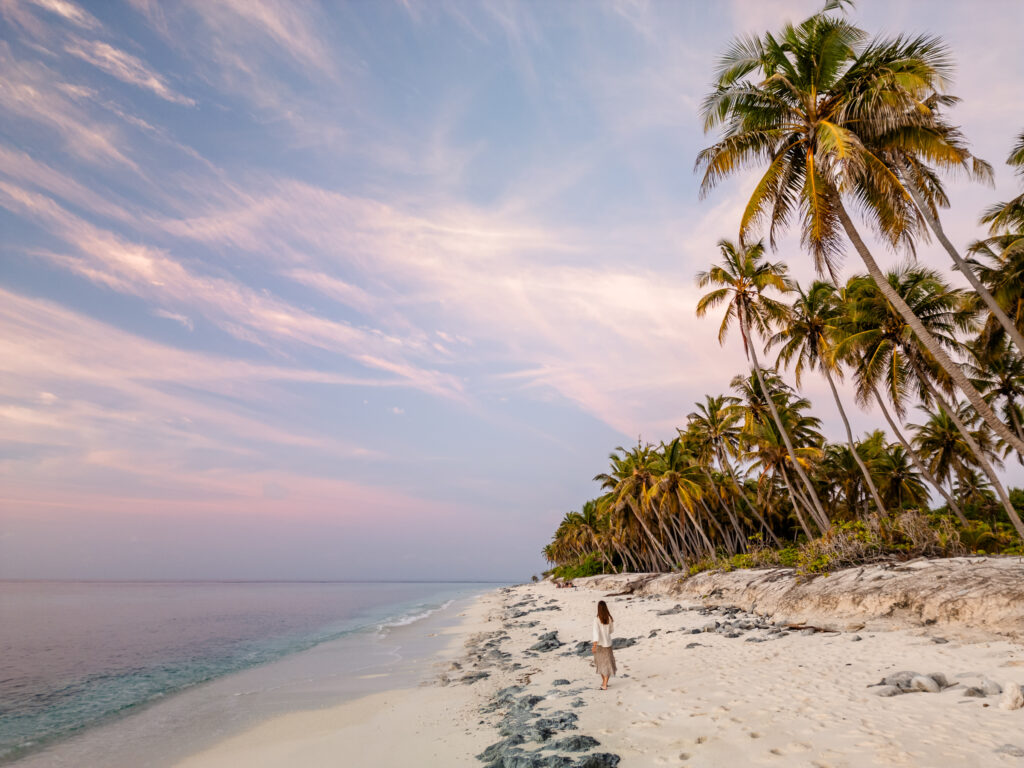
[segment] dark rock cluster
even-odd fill
[[[518,602],[506,606],[506,620],[511,620],[520,618],[529,614],[544,611],[560,611],[561,608],[555,599],[549,600],[546,604],[538,606],[536,598],[529,597]],[[537,622],[532,622],[527,626],[536,626]]]
[[[546,652],[554,650],[565,644],[560,642],[556,631],[552,631],[543,634],[538,638],[538,642],[531,646],[529,650],[533,651]]]
[[[504,711],[498,726],[498,733],[502,738],[485,749],[476,757],[489,768],[616,768],[620,761],[619,756],[608,753],[588,752],[601,744],[595,738],[581,734],[569,734],[556,739],[559,734],[577,730],[577,715],[570,711],[550,710],[540,711],[537,706],[546,699],[542,696],[526,693],[523,686],[511,686],[497,692],[483,711],[489,712]],[[583,751],[589,754],[575,756]]]

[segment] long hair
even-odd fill
[[[597,616],[602,625],[609,625],[613,620],[605,601],[598,601],[597,610]]]

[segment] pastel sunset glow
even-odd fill
[[[597,493],[592,478],[614,446],[671,438],[704,393],[723,392],[745,363],[738,338],[716,341],[719,317],[697,320],[695,274],[716,258],[716,240],[733,237],[755,174],[728,182],[700,201],[693,159],[707,142],[698,115],[717,57],[735,36],[813,13],[820,0],[694,2],[292,2],[288,0],[134,0],[89,4],[63,0],[0,0],[0,578],[521,579],[544,568],[540,550],[561,517]],[[946,231],[960,245],[981,235],[976,216],[988,204],[1020,193],[1003,159],[1024,118],[1021,2],[990,0],[965,17],[963,4],[861,0],[856,19],[867,30],[940,34],[957,57],[955,122],[995,171],[995,187],[951,179]],[[810,376],[803,384],[830,436],[842,429],[825,383]],[[814,275],[792,236],[775,251],[801,282]],[[948,270],[947,254],[927,242],[918,253],[921,262]],[[857,431],[883,426],[876,413],[855,412]],[[1007,477],[1019,485],[1023,470],[1007,460]],[[904,258],[877,246],[888,267]]]

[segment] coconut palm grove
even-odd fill
[[[695,314],[720,318],[719,341],[739,333],[746,354],[729,385],[698,402],[673,436],[612,451],[609,466],[594,478],[600,494],[563,518],[544,554],[559,578],[623,571],[682,571],[780,564],[809,573],[876,559],[983,552],[1024,553],[1024,490],[1007,487],[999,472],[1007,462],[1024,462],[1024,193],[979,212],[978,239],[961,254],[942,229],[942,211],[950,206],[943,180],[954,173],[985,183],[993,173],[954,123],[958,98],[946,90],[952,74],[951,53],[940,38],[908,34],[874,37],[851,22],[849,3],[831,2],[808,20],[752,39],[738,39],[722,54],[700,114],[713,141],[695,160],[703,195],[711,196],[720,180],[754,171],[756,179],[734,233],[726,233],[696,281],[704,291]],[[951,262],[947,274],[917,264],[915,250],[927,242],[947,251]],[[884,271],[864,239],[866,231],[901,257],[900,267]],[[1024,132],[1008,130],[1009,162],[1024,185]],[[880,429],[855,436],[848,415],[859,407],[881,416]],[[807,377],[820,377],[829,384],[833,402],[812,403],[800,393]],[[788,260],[811,259],[820,279],[802,286],[789,277]],[[815,409],[835,408],[846,428],[840,435],[823,435]],[[862,261],[864,271],[840,282],[836,270],[848,253]],[[800,252],[775,251],[779,237],[793,228],[799,233]]]

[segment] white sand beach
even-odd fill
[[[1024,766],[1024,714],[1015,685],[1024,684],[1024,650],[1013,630],[1020,617],[1004,616],[1007,635],[999,635],[1000,626],[974,627],[969,610],[933,618],[898,607],[911,604],[897,594],[891,602],[864,600],[860,617],[848,601],[830,623],[826,601],[818,601],[816,615],[794,620],[792,604],[781,619],[728,606],[741,600],[651,593],[685,589],[676,577],[663,577],[629,593],[606,597],[615,620],[615,635],[631,644],[616,651],[619,672],[608,691],[600,691],[589,655],[590,628],[597,600],[639,580],[619,575],[578,581],[579,589],[559,589],[549,582],[499,590],[480,597],[451,632],[451,644],[417,688],[378,694],[334,708],[279,717],[179,763],[179,768],[227,768],[231,766],[560,766],[801,766],[834,768],[872,766]],[[918,574],[905,582],[921,584],[934,599],[966,592],[957,580],[972,568],[997,563],[996,578],[1024,589],[1020,560],[974,561],[899,569],[881,565],[859,569],[858,580],[889,581],[886,572]],[[854,576],[842,573],[815,579],[824,593]],[[764,571],[718,575],[721,584],[764,577]],[[917,673],[894,681],[911,691],[876,684],[900,672]],[[475,757],[493,744],[486,762]],[[813,626],[784,626],[814,619]],[[941,587],[927,586],[937,573]],[[815,591],[804,583],[805,600]]]

